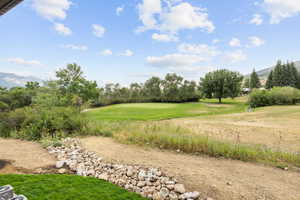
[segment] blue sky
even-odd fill
[[[21,4],[0,18],[0,35],[1,41],[0,52],[0,72],[11,72],[23,75],[31,75],[46,79],[53,78],[55,70],[63,67],[68,63],[76,62],[82,67],[88,79],[96,80],[101,84],[111,82],[118,82],[125,85],[131,82],[142,82],[151,76],[163,76],[167,73],[172,72],[178,73],[188,79],[197,80],[207,72],[213,70],[223,68],[239,71],[244,74],[249,73],[254,67],[258,70],[274,64],[278,59],[287,60],[300,60],[300,14],[300,2],[296,0],[228,0],[224,1],[216,0],[90,0],[86,1],[74,0],[25,0]]]

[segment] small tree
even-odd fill
[[[226,98],[229,97],[233,98],[238,96],[240,94],[243,77],[242,75],[237,72],[233,72],[225,69],[221,70],[219,70],[206,74],[204,78],[201,78],[200,83],[200,89],[202,93],[207,98],[218,98],[220,103],[222,102],[222,98]]]
[[[256,73],[255,69],[254,69],[250,77],[250,88],[251,90],[255,88],[260,88],[261,86],[260,80],[257,73]]]

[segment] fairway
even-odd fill
[[[241,112],[245,111],[247,106],[244,102],[239,100],[225,99],[223,104],[218,104],[216,100],[209,100],[193,103],[143,103],[121,104],[103,107],[90,110],[83,114],[87,115],[89,119],[96,120],[120,121],[125,120],[138,120],[142,121],[149,120],[160,120],[176,118],[189,117],[210,115],[234,113]]]
[[[9,184],[13,186],[16,193],[25,195],[28,199],[33,200],[97,200],[101,199],[106,200],[146,200],[137,194],[122,189],[117,186],[107,182],[97,179],[89,177],[85,177],[65,175],[0,175],[0,185],[5,185]]]

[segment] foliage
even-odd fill
[[[175,74],[167,74],[164,80],[157,77],[153,77],[146,81],[145,84],[133,83],[128,87],[123,87],[119,84],[108,84],[100,89],[100,94],[98,100],[93,106],[99,106],[115,104],[124,103],[132,103],[155,102],[182,103],[187,102],[191,102],[198,101],[199,95],[197,92],[197,84],[193,81],[189,81],[182,79],[184,78]]]
[[[258,76],[258,75],[254,69],[250,76],[250,87],[249,87],[251,90],[255,88],[261,88],[261,85],[260,80]]]
[[[83,73],[80,66],[75,63],[73,64],[68,64],[66,68],[58,70],[56,73],[56,77],[58,78],[57,84],[61,93],[61,95],[67,97],[70,103],[76,106],[80,106],[86,102],[90,100],[94,101],[98,98],[99,92],[98,94],[97,83],[94,81],[90,81],[86,80],[83,76]]]
[[[288,86],[297,88],[296,87],[300,88],[299,85],[300,79],[299,74],[296,68],[294,63],[291,63],[287,62],[286,64],[282,64],[282,62],[278,60],[277,64],[274,69],[270,74],[268,79],[270,79],[266,88],[279,87],[281,87]]]
[[[255,90],[250,94],[249,99],[249,103],[251,107],[271,106],[272,105],[289,105],[297,103],[300,99],[300,90],[290,87],[276,87],[270,90]]]
[[[26,107],[24,108],[17,109],[6,114],[2,114],[0,125],[0,136],[5,137],[13,137],[22,139],[33,140],[39,140],[45,137],[60,137],[67,136],[81,132],[85,127],[86,121],[80,114],[77,109],[69,107],[52,107],[51,109],[40,107]]]
[[[106,200],[147,200],[137,194],[127,191],[116,186],[112,184],[95,178],[69,175],[0,175],[0,185],[5,185],[9,184],[13,186],[17,194],[24,194],[28,199],[33,200],[69,200],[73,199],[80,200],[97,200],[101,199]]]
[[[250,77],[249,79],[248,77],[244,79],[243,88],[250,88]]]
[[[219,103],[221,103],[223,97],[224,98],[230,97],[232,98],[237,97],[241,92],[241,87],[243,79],[243,76],[237,72],[234,72],[224,69],[223,70],[219,70],[206,74],[204,78],[201,78],[200,84],[200,88],[201,92],[205,95],[206,98],[217,98],[219,99]]]
[[[272,88],[274,84],[273,83],[273,71],[271,71],[268,77],[265,87],[267,89],[271,89]]]

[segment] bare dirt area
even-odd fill
[[[297,152],[300,152],[300,105],[295,106],[275,106],[258,109],[254,112],[233,114],[202,117],[168,120],[177,125],[185,127],[191,130],[195,134],[207,136],[215,138],[219,140],[226,140],[228,141],[249,144],[261,144],[277,150]]]
[[[52,156],[44,149],[38,144],[33,142],[9,139],[0,139],[0,174],[24,173],[29,173],[34,171],[39,168],[49,168],[55,165],[56,161],[54,157]]]
[[[97,137],[89,137],[81,139],[82,145],[90,151],[94,151],[107,160],[119,163],[134,164],[157,167],[161,168],[170,175],[174,176],[186,185],[189,190],[196,190],[201,191],[206,195],[212,197],[217,200],[281,200],[285,199],[292,200],[300,200],[300,173],[282,170],[270,167],[237,161],[221,159],[216,159],[203,156],[195,156],[166,151],[151,149],[130,145],[120,144],[109,138]]]

